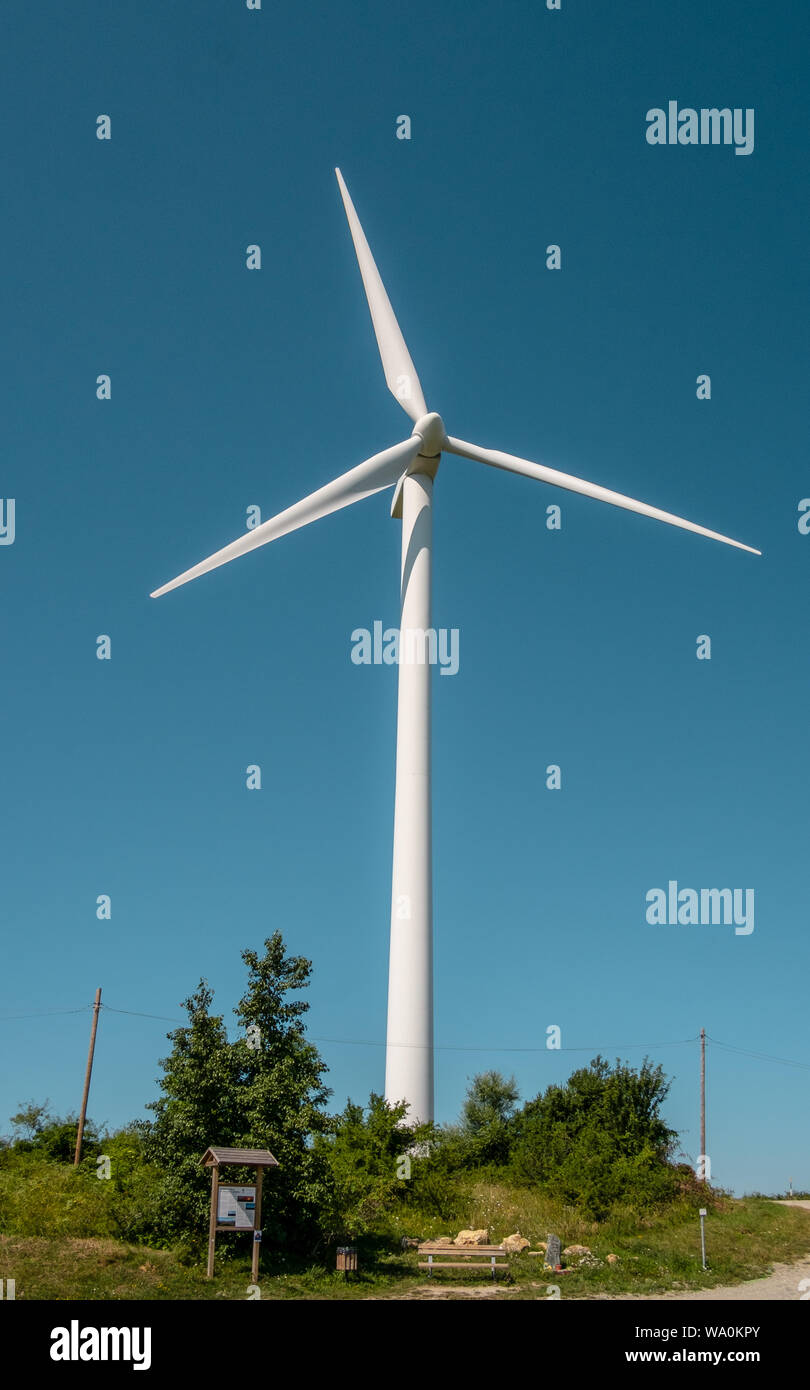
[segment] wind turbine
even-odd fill
[[[443,451],[556,486],[690,531],[758,555],[760,551],[657,508],[544,465],[448,436],[441,415],[428,411],[418,377],[340,170],[335,170],[361,274],[388,388],[414,423],[410,437],[377,454],[239,538],[152,593],[155,598],[254,549],[380,491],[394,487],[391,515],[402,522],[401,596],[394,834],[385,1094],[389,1102],[408,1101],[410,1121],[433,1119],[432,852],[431,807],[431,678],[425,635],[431,627],[432,511],[433,485]],[[412,633],[411,659],[404,658],[405,636]]]

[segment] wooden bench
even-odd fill
[[[419,1245],[418,1252],[420,1256],[427,1256],[426,1260],[419,1260],[418,1268],[427,1268],[429,1277],[436,1271],[447,1269],[476,1268],[490,1269],[493,1281],[496,1276],[496,1269],[509,1269],[507,1257],[502,1245],[457,1246],[426,1242]]]

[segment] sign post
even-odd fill
[[[259,1258],[261,1242],[261,1204],[263,1169],[258,1167],[255,1198],[255,1225],[252,1252],[252,1281],[255,1285],[258,1281]]]
[[[704,1270],[707,1268],[706,1262],[705,1239],[705,1218],[707,1214],[707,1209],[701,1208],[699,1212],[700,1219],[701,1237],[702,1266]]]
[[[209,1279],[213,1277],[216,1234],[217,1211],[218,1201],[218,1176],[219,1172],[218,1165],[212,1165],[212,1184],[209,1229],[207,1275]]]
[[[267,1150],[209,1147],[201,1160],[202,1165],[211,1167],[212,1175],[207,1270],[207,1278],[213,1278],[216,1237],[218,1231],[249,1231],[253,1234],[251,1261],[251,1277],[254,1284],[258,1281],[259,1259],[261,1244],[261,1205],[263,1172],[266,1167],[280,1166],[273,1155]],[[227,1186],[220,1184],[219,1170],[222,1165],[256,1167],[256,1186]]]

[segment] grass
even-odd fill
[[[568,1239],[568,1243],[586,1243],[602,1261],[609,1252],[619,1256],[618,1264],[571,1270],[559,1280],[564,1298],[585,1298],[598,1294],[656,1294],[671,1290],[689,1291],[729,1285],[766,1276],[777,1262],[789,1263],[807,1257],[810,1247],[810,1211],[780,1207],[765,1199],[728,1199],[724,1200],[721,1210],[710,1211],[705,1221],[708,1270],[701,1269],[699,1218],[676,1221],[662,1219],[640,1229],[628,1220],[608,1223],[590,1239]],[[524,1255],[511,1263],[516,1280],[531,1276],[531,1266],[541,1263]]]
[[[206,1280],[204,1264],[187,1266],[171,1251],[157,1250],[104,1238],[17,1236],[0,1234],[0,1277],[16,1280],[16,1300],[145,1300],[244,1300],[250,1297],[251,1278],[249,1257],[217,1258],[214,1280]],[[266,1258],[259,1276],[263,1299],[353,1299],[423,1282],[423,1275],[408,1270],[405,1260],[392,1256],[382,1260],[373,1274],[366,1269],[359,1279],[344,1280],[344,1276],[301,1261]]]
[[[609,1222],[597,1223],[532,1191],[472,1180],[465,1193],[463,1222],[449,1224],[437,1216],[400,1209],[387,1235],[359,1241],[361,1273],[347,1280],[325,1267],[263,1251],[260,1281],[262,1299],[348,1299],[417,1297],[426,1280],[416,1251],[399,1252],[400,1234],[425,1238],[455,1234],[460,1225],[488,1229],[495,1243],[517,1229],[536,1246],[552,1230],[561,1237],[562,1245],[584,1244],[600,1262],[596,1267],[573,1268],[556,1278],[543,1268],[542,1257],[512,1257],[508,1281],[497,1296],[508,1300],[545,1298],[547,1284],[559,1283],[563,1299],[707,1288],[765,1276],[775,1262],[792,1262],[810,1253],[810,1211],[777,1205],[761,1197],[715,1198],[706,1221],[708,1271],[701,1269],[699,1221],[692,1206],[677,1206],[665,1214],[644,1220],[632,1211],[617,1211]],[[215,1280],[207,1281],[203,1266],[182,1263],[176,1254],[102,1237],[0,1234],[0,1278],[15,1278],[17,1300],[168,1300],[247,1299],[250,1282],[249,1245],[220,1240]],[[447,1295],[481,1283],[481,1271],[454,1271],[432,1281],[447,1286]],[[620,1257],[615,1265],[605,1263],[608,1252]]]

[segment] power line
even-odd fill
[[[626,1050],[637,1048],[659,1048],[697,1042],[697,1037],[666,1042],[600,1045],[572,1047],[548,1048],[544,1045],[537,1047],[503,1047],[444,1045],[434,1045],[433,1050],[448,1052],[520,1053],[571,1052],[608,1052]],[[387,1041],[380,1041],[319,1037],[313,1035],[310,1041],[346,1045],[377,1047],[387,1047]],[[397,1044],[397,1046],[417,1046],[423,1049],[428,1045]]]
[[[731,1052],[757,1059],[769,1061],[802,1069],[810,1070],[810,1063],[787,1059],[746,1049],[742,1049],[722,1042],[707,1035],[710,1041],[716,1046]]]
[[[540,1053],[548,1051],[577,1052],[590,1052],[599,1051],[600,1046],[606,1051],[618,1051],[644,1047],[655,1048],[683,1045],[697,1041],[697,1037],[665,1042],[656,1042],[613,1045],[585,1046],[549,1049],[545,1046],[535,1047],[490,1047],[486,1046],[434,1045],[432,1050],[437,1051],[515,1053],[513,1052]],[[356,1046],[387,1047],[386,1040],[363,1040],[310,1035],[309,1040],[314,1042]],[[133,1011],[113,1008],[107,1005],[101,1005],[106,1010],[127,1015],[169,1021],[181,1024],[183,1020]],[[425,1046],[404,1044],[403,1046]]]
[[[53,1016],[58,1015],[78,1014],[93,1008],[93,1004],[88,1004],[75,1009],[51,1010],[35,1013],[20,1015],[0,1015],[0,1022]]]
[[[466,1053],[516,1053],[535,1054],[558,1051],[565,1053],[588,1052],[592,1054],[618,1052],[642,1048],[655,1049],[688,1045],[699,1041],[699,1034],[688,1038],[656,1042],[644,1042],[566,1047],[549,1049],[545,1045],[528,1047],[501,1047],[450,1045],[435,1045],[434,1051]],[[715,1046],[727,1051],[758,1060],[763,1060],[810,1071],[810,1063],[776,1056],[734,1046],[717,1039],[707,1033],[705,1038]],[[79,1014],[92,1009],[94,1004],[86,1004],[77,1008],[45,1011],[19,1015],[0,1015],[0,1022]],[[383,1047],[387,1045],[385,1040],[352,1039],[310,1035],[309,1040],[313,1042],[348,1046]],[[102,1003],[100,1007],[105,1012],[169,1022],[186,1027],[188,1021],[173,1017],[117,1008]]]
[[[100,1006],[107,1012],[113,1012],[126,1015],[168,1021],[175,1023],[181,1024],[185,1021],[167,1016],[162,1016],[121,1009],[117,1009],[107,1005]]]
[[[606,1044],[548,1049],[545,1045],[528,1047],[501,1047],[450,1045],[435,1045],[433,1050],[447,1052],[518,1053],[544,1053],[548,1051],[573,1052],[598,1052],[602,1050],[607,1052],[645,1048],[659,1048],[684,1045],[697,1041],[696,1036],[685,1039],[663,1042],[647,1042],[627,1044]],[[386,1040],[371,1040],[329,1037],[310,1035],[310,1041],[340,1045],[379,1047],[387,1046]],[[180,1025],[186,1025],[188,1021],[173,1017],[117,1008],[106,1004],[99,1004],[100,1009],[106,1012],[170,1022]],[[22,1019],[54,1015],[79,1013],[95,1007],[89,1003],[78,1009],[66,1010],[51,1010],[46,1013],[10,1016],[0,1016],[0,1021],[7,1019]]]

